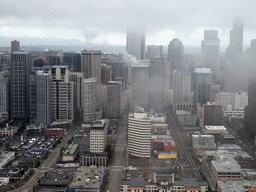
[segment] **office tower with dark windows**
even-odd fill
[[[143,60],[145,57],[145,44],[146,46],[145,37],[145,32],[142,28],[137,26],[136,28],[135,26],[130,28],[127,31],[126,47],[127,53],[132,55],[138,60]]]
[[[84,74],[85,79],[86,78],[90,78],[93,77],[97,79],[96,86],[96,87],[100,85],[101,83],[101,51],[99,50],[95,50],[87,49],[81,51],[81,69]]]
[[[134,110],[134,107],[137,106],[141,106],[147,109],[148,105],[148,84],[149,64],[145,63],[136,63],[138,64],[131,65],[131,106],[131,110]]]
[[[169,43],[168,50],[168,61],[170,64],[170,85],[172,89],[173,82],[172,84],[173,76],[173,72],[174,70],[178,70],[183,69],[184,65],[184,53],[182,41],[179,41],[181,40],[175,38]]]
[[[16,52],[11,54],[11,69],[10,90],[10,102],[11,118],[16,119],[23,119],[27,122],[29,115],[29,103],[28,105],[29,97],[29,84],[28,80],[30,65],[31,67],[31,62],[30,55],[26,52]]]
[[[201,43],[201,50],[202,56],[203,62],[202,60],[203,67],[212,69],[213,77],[216,80],[218,78],[219,70],[219,63],[220,45],[220,41],[218,37],[218,31],[216,30],[205,30],[204,33],[204,39]]]
[[[173,101],[176,102],[189,102],[189,97],[191,94],[191,75],[189,71],[184,69],[182,70],[174,70],[173,73]]]
[[[198,112],[197,111],[197,106],[199,106],[203,107],[203,104],[205,104],[209,101],[211,100],[211,96],[212,78],[212,73],[211,69],[207,68],[196,68],[194,71],[194,78],[193,97],[193,103],[194,113]]]
[[[55,121],[72,121],[74,116],[74,94],[73,96],[74,90],[74,84],[70,79],[70,71],[68,70],[68,66],[52,66],[50,72],[52,76],[52,93],[51,91],[52,97],[52,120]]]
[[[44,73],[42,70],[38,70],[37,72],[36,70],[36,111],[37,109],[36,118],[36,123],[38,124],[49,125],[52,121],[51,106],[52,108],[51,101],[52,94],[51,93],[52,79],[52,75],[48,73]]]
[[[255,116],[256,112],[256,80],[251,78],[249,80],[248,97],[248,104],[245,108],[244,125],[244,129],[253,136],[255,136],[256,134],[256,120]]]
[[[108,97],[106,115],[107,118],[112,118],[116,119],[120,117],[121,113],[121,106],[122,88],[122,83],[119,81],[109,81],[107,85],[107,89]]]
[[[18,52],[20,51],[20,42],[16,40],[12,41],[11,42],[11,53]]]
[[[164,74],[165,68],[165,59],[163,58],[151,58],[150,61],[150,65],[148,69],[149,76],[148,79],[148,109],[160,113],[158,112],[163,112],[164,108],[164,84],[165,78]]]
[[[60,50],[51,50],[46,52],[45,51],[46,63],[46,64],[52,66],[57,65],[61,65],[63,64],[63,60],[64,52]]]
[[[202,129],[205,126],[210,125],[214,125],[219,126],[217,125],[222,125],[222,106],[217,104],[211,104],[209,101],[208,103],[203,105],[203,117],[202,124],[203,122]]]
[[[92,122],[96,120],[96,87],[97,79],[92,77],[91,78],[85,79],[83,81],[83,103],[83,121],[86,122]]]
[[[112,79],[112,66],[110,65],[105,64],[101,64],[101,84],[102,84],[106,85],[108,82],[109,81],[113,80]]]
[[[65,52],[63,58],[63,65],[67,65],[70,72],[81,72],[81,55],[79,53],[71,52]]]
[[[148,45],[147,48],[146,58],[148,59],[156,57],[161,57],[162,59],[163,55],[163,46],[152,45]]]
[[[81,72],[71,72],[70,75],[70,82],[71,80],[74,84],[74,110],[75,112],[79,112],[82,111],[83,101],[83,84],[84,74]]]
[[[9,91],[10,73],[7,71],[0,71],[0,119],[5,119],[5,120],[9,119]]]
[[[234,62],[239,61],[241,56],[242,56],[243,50],[243,19],[239,17],[236,17],[233,22],[233,28],[230,32],[230,43],[227,50],[227,59],[232,61]]]

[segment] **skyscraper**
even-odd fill
[[[49,125],[50,124],[52,120],[51,107],[51,96],[52,98],[51,92],[51,88],[52,78],[51,74],[42,72],[41,70],[36,72],[36,107],[37,111],[36,116],[36,123],[39,124]]]
[[[227,50],[227,59],[231,60],[232,61],[239,61],[240,58],[243,52],[243,19],[238,17],[236,19],[235,17],[233,24],[233,28],[230,32],[230,42],[229,46]]]
[[[173,72],[174,70],[178,70],[183,69],[184,63],[184,53],[183,46],[182,42],[178,39],[174,39],[169,43],[168,50],[168,60],[170,63],[170,85],[172,89],[173,82],[172,84],[173,76]]]
[[[96,85],[97,79],[92,77],[91,78],[85,79],[84,78],[83,85],[83,92],[84,90],[83,97],[84,95],[83,102],[84,102],[83,107],[83,121],[86,122],[91,122],[95,120],[96,118]]]
[[[20,42],[16,40],[12,41],[11,42],[11,53],[17,52],[20,51]]]
[[[148,102],[149,110],[153,110],[159,113],[159,112],[163,112],[164,108],[164,80],[165,63],[165,59],[163,58],[151,58],[150,61],[149,71],[148,84]]]
[[[203,105],[209,101],[210,101],[211,97],[212,76],[212,72],[211,69],[207,68],[196,68],[194,72],[194,78],[193,97],[193,103],[194,113],[196,113],[198,105],[202,107]]]
[[[69,70],[71,71],[69,72],[81,72],[81,55],[78,53],[70,52],[66,52],[65,54],[64,52],[63,61],[63,65],[67,65]]]
[[[89,50],[83,50],[81,53],[81,69],[84,74],[85,79],[86,78],[90,78],[93,77],[97,79],[96,86],[96,87],[100,85],[101,83],[101,51],[99,50],[93,50],[87,49]]]
[[[203,60],[203,67],[207,68],[211,68],[213,74],[213,78],[216,80],[218,78],[219,70],[219,57],[220,45],[220,41],[218,37],[218,31],[216,30],[205,30],[204,33],[204,39],[201,43],[201,49]]]
[[[191,93],[191,75],[188,70],[182,69],[184,70],[174,70],[173,73],[173,101],[176,102],[188,102],[189,100],[189,96]]]
[[[148,64],[144,63],[138,63],[131,66],[131,77],[132,75],[131,82],[132,80],[131,87],[131,110],[134,110],[134,107],[137,106],[141,106],[145,108],[145,110],[148,106]]]
[[[82,110],[83,102],[83,84],[84,74],[81,72],[71,72],[70,75],[70,82],[71,80],[74,84],[74,110],[76,111],[80,111]]]
[[[244,129],[249,133],[253,135],[251,136],[255,136],[256,134],[256,120],[255,116],[256,112],[256,80],[251,78],[249,80],[248,97],[248,104],[245,108],[244,125]]]
[[[163,46],[152,45],[148,45],[147,47],[147,51],[146,58],[148,59],[156,57],[163,57]]]
[[[9,89],[10,73],[6,71],[0,71],[0,119],[8,119],[9,117]]]
[[[72,121],[74,116],[74,106],[73,108],[74,99],[73,95],[74,89],[74,84],[70,79],[70,71],[68,70],[68,66],[63,66],[59,65],[57,66],[52,66],[50,73],[51,73],[52,77],[52,90],[51,95],[52,93],[52,120],[55,121]]]
[[[23,119],[27,121],[28,117],[29,117],[28,106],[29,84],[28,80],[30,64],[31,60],[30,59],[30,55],[26,52],[16,52],[11,54],[11,72],[10,93],[10,100],[11,114],[11,118],[18,119]]]
[[[129,54],[133,55],[138,60],[143,60],[145,57],[145,30],[140,27],[134,27],[127,30],[127,36],[126,49],[128,53]]]

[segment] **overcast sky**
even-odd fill
[[[232,28],[233,18],[238,15],[243,17],[244,21],[244,47],[250,46],[250,39],[256,39],[256,0],[155,0],[0,0],[0,36],[5,37],[12,37],[17,39],[20,37],[53,38],[70,39],[99,44],[122,45],[126,45],[126,33],[127,27],[135,24],[144,26],[146,30],[146,39],[147,45],[166,45],[174,38],[178,38],[183,42],[184,46],[200,46],[203,35],[205,29],[218,29],[221,46],[227,46],[229,43],[229,33]]]

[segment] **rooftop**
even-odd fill
[[[65,186],[69,185],[72,180],[73,176],[75,173],[76,169],[67,169],[69,170],[61,169],[55,169],[55,170],[48,172],[46,177],[43,180],[41,184],[44,185],[64,186]]]
[[[241,167],[233,157],[229,155],[226,155],[224,156],[219,159],[215,161],[211,161],[212,166],[214,167],[217,172],[241,172]]]
[[[187,188],[191,187],[192,188],[199,188],[201,186],[208,186],[207,182],[205,181],[197,181],[197,179],[195,178],[183,178],[180,180],[175,180],[175,184],[174,182],[173,186],[180,186],[182,185],[186,187]]]
[[[72,144],[70,145],[69,145],[67,149],[64,151],[63,155],[73,155],[77,149],[78,148],[78,144]]]
[[[212,72],[210,68],[195,68],[195,71],[193,72],[198,73],[212,73]]]
[[[129,185],[131,187],[143,187],[147,184],[149,184],[148,180],[144,179],[144,177],[130,177],[130,179],[125,180],[121,180],[121,185]]]

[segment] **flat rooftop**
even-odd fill
[[[214,167],[217,172],[241,172],[241,167],[234,158],[228,155],[224,156],[220,159],[215,161],[211,161],[212,166]]]
[[[78,189],[76,188],[83,189],[100,189],[103,182],[104,177],[106,169],[104,168],[106,167],[101,167],[97,168],[93,167],[94,168],[86,167],[81,167],[79,168],[78,168],[76,173],[75,174],[73,180],[70,184],[70,189]]]
[[[193,72],[198,73],[212,73],[212,72],[210,68],[195,68],[195,71]]]
[[[55,170],[48,172],[46,177],[43,180],[41,184],[44,185],[62,186],[66,186],[69,185],[73,178],[74,173],[75,175],[76,169],[55,169]]]
[[[223,126],[207,126],[209,125],[205,126],[206,129],[211,130],[226,130],[224,131],[228,130]]]
[[[72,144],[70,145],[69,145],[67,149],[64,151],[63,155],[73,155],[77,149],[78,148],[78,144]]]

